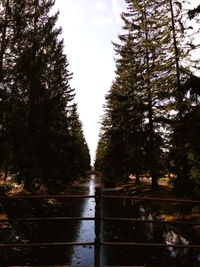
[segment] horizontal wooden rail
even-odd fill
[[[90,220],[95,220],[95,218],[93,217],[46,217],[42,218],[44,217],[39,218],[35,217],[33,218],[14,218],[0,219],[0,222],[21,222],[25,221],[25,222],[29,221],[27,222],[36,221],[61,221],[74,220],[72,221],[79,220],[87,221]]]
[[[145,197],[139,196],[123,196],[125,195],[121,196],[122,195],[115,196],[105,195],[101,195],[101,198],[104,199],[127,199],[139,201],[155,201],[172,202],[182,203],[195,204],[200,204],[200,200],[194,200],[182,199],[160,198]]]
[[[117,195],[113,196],[109,195],[103,195],[103,193],[100,197],[100,198],[105,199],[128,199],[138,201],[155,201],[172,202],[194,204],[200,204],[200,200],[183,199],[165,198],[159,198],[147,197],[137,196],[133,196],[127,195],[129,196],[121,195]],[[63,194],[59,195],[24,195],[4,196],[0,196],[0,200],[19,199],[64,199],[77,199],[92,198],[97,198],[97,196],[95,197],[95,195],[66,195]]]
[[[200,222],[196,222],[182,221],[171,221],[155,220],[138,219],[130,218],[120,218],[106,217],[102,217],[101,220],[104,221],[113,221],[115,222],[120,221],[124,221],[140,223],[152,223],[165,224],[169,224],[186,225],[200,225]]]
[[[9,267],[80,267],[79,265],[74,266],[70,265],[54,265],[52,266],[53,265],[43,266],[45,265],[41,266],[25,265],[15,266],[17,265],[13,266],[14,265],[10,266],[12,265],[8,266]],[[115,265],[110,266],[107,265],[103,267],[144,267],[144,266],[143,264],[142,266],[140,265],[141,266],[137,265],[138,266],[133,265],[123,266],[125,265],[121,266],[115,266],[117,265],[113,266]],[[82,264],[81,267],[91,267],[95,267],[95,265],[83,266]],[[153,266],[145,265],[145,267],[156,267],[154,266]],[[164,266],[167,267],[172,267],[170,266]]]
[[[154,243],[147,243],[125,242],[107,242],[102,241],[101,244],[103,246],[127,246],[144,247],[166,247],[183,248],[200,249],[200,245],[186,245],[170,244]]]
[[[0,196],[0,200],[4,200],[21,199],[40,199],[38,200],[45,199],[78,199],[91,198],[95,198],[95,195],[66,195],[62,194],[60,195],[22,195],[6,196]]]
[[[44,247],[61,246],[93,246],[94,244],[94,242],[50,242],[43,243],[37,242],[39,243],[0,243],[0,248],[6,248],[23,247]]]
[[[49,265],[47,266],[48,265],[43,266],[45,265],[40,266],[36,265],[37,266],[29,265],[19,265],[15,266],[17,265],[13,266],[9,265],[8,267],[79,267],[76,265],[77,266],[67,265]],[[127,266],[130,267],[142,267],[140,266]],[[80,266],[83,267],[94,267],[90,265],[91,266]],[[109,266],[112,267],[116,267],[114,266]],[[109,267],[108,265],[107,267]],[[126,267],[125,265],[124,267]]]
[[[28,265],[19,265],[15,266],[17,265],[13,266],[14,265],[10,266],[12,265],[8,266],[9,267],[80,267],[80,265],[72,266],[74,265],[53,265],[43,266],[45,265],[40,266],[36,265],[38,266]],[[138,266],[132,265],[126,266],[122,265],[124,266],[113,266],[115,265],[110,266],[107,265],[103,267],[144,267],[144,266],[144,265],[141,265],[143,266],[139,265],[141,266],[136,265]],[[81,265],[81,267],[95,267],[95,265],[88,265],[90,266],[86,265],[88,266]],[[145,267],[154,267],[156,266],[152,266],[146,265],[145,264]],[[170,266],[164,266],[167,267],[172,267]]]

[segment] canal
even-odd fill
[[[70,265],[75,266],[79,265],[84,266],[90,266],[94,265],[94,247],[92,246],[74,246],[71,253]],[[75,241],[78,242],[94,242],[95,235],[94,230],[94,220],[90,221],[81,221],[79,225],[76,233],[76,237]],[[89,180],[80,185],[77,193],[81,194],[85,194],[91,196],[91,195],[95,196],[95,186],[99,185],[99,179],[93,174],[92,173]],[[94,219],[95,213],[94,215],[95,209],[95,199],[93,198],[87,198],[89,199],[85,199],[82,208],[80,216],[84,218],[85,217],[93,217]]]
[[[143,201],[136,202],[131,200],[114,199],[103,199],[101,205],[101,217],[124,217],[128,218],[139,219],[141,222],[107,222],[109,221],[102,222],[101,229],[101,239],[110,242],[133,242],[151,244],[149,243],[154,243],[170,245],[181,245],[185,246],[195,244],[193,240],[188,240],[182,233],[182,227],[175,227],[169,224],[155,224],[150,222],[158,218],[155,212],[151,214],[151,205]],[[141,247],[119,246],[106,246],[101,248],[101,266],[166,266],[170,267],[181,266],[200,267],[200,250],[198,249],[166,247],[155,247],[147,246]],[[74,247],[72,251],[71,262],[69,264],[79,266],[94,266],[94,248],[90,246],[88,247]],[[92,242],[94,239],[94,222],[82,221],[79,225],[76,236],[76,241],[83,241]],[[95,186],[100,185],[100,180],[92,174],[89,180],[81,185],[78,190],[85,194],[94,195]],[[81,214],[82,217],[94,217],[95,204],[94,199],[85,199],[82,207]],[[145,223],[147,219],[149,222]]]
[[[136,201],[117,199],[102,199],[101,214],[104,217],[124,217],[128,218],[139,219],[141,223],[135,222],[131,222],[103,221],[101,227],[101,238],[106,241],[113,242],[134,242],[150,244],[155,243],[172,245],[166,248],[160,247],[111,246],[104,246],[101,250],[101,266],[165,266],[200,267],[200,253],[199,249],[182,248],[174,248],[173,245],[183,245],[199,244],[199,242],[185,236],[182,228],[175,227],[169,224],[154,224],[152,221],[157,218],[155,212],[151,212],[151,205],[143,201]],[[0,223],[0,241],[6,243],[17,243],[64,242],[94,242],[94,221],[80,221],[48,220],[43,222],[36,221],[4,222]],[[13,266],[94,266],[94,246],[56,246],[52,247],[40,246],[41,247],[23,248],[19,247],[7,248],[1,248],[0,253],[0,266],[4,267]],[[57,200],[52,198],[47,200],[40,201],[36,200],[21,200],[2,202],[0,206],[0,216],[16,218],[39,217],[94,217],[95,203],[94,198]],[[68,187],[65,194],[86,195],[94,195],[96,186],[100,185],[100,179],[92,173],[86,180],[80,181],[74,185]],[[112,192],[106,192],[106,194],[116,194]]]

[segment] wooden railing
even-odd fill
[[[12,218],[0,219],[0,222],[20,222],[25,221],[29,222],[33,221],[37,222],[52,221],[78,221],[82,220],[95,222],[95,237],[94,242],[41,242],[34,243],[30,242],[24,243],[0,243],[0,248],[33,247],[41,247],[64,246],[94,246],[94,267],[101,267],[101,246],[124,246],[147,247],[167,247],[200,249],[200,245],[189,245],[167,244],[151,243],[139,242],[109,242],[101,239],[102,222],[110,221],[127,222],[127,221],[141,223],[163,224],[186,225],[200,225],[200,222],[176,221],[150,220],[143,219],[139,219],[120,217],[105,217],[101,216],[101,207],[103,199],[111,200],[120,199],[128,199],[134,201],[149,201],[154,202],[158,201],[167,202],[175,202],[185,204],[199,205],[200,201],[180,199],[168,199],[147,197],[131,196],[111,196],[105,195],[101,193],[101,188],[97,187],[94,195],[38,195],[0,196],[0,202],[3,201],[20,199],[28,200],[59,199],[86,199],[91,198],[95,199],[95,217],[45,217],[23,218]],[[21,267],[19,266],[12,266],[15,267]]]

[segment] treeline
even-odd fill
[[[123,25],[123,31],[119,36],[119,43],[113,43],[116,54],[116,75],[110,90],[106,96],[105,110],[97,149],[95,166],[97,170],[101,171],[107,182],[116,182],[126,180],[130,174],[135,175],[137,184],[141,176],[148,176],[152,178],[152,189],[156,189],[158,185],[158,178],[171,174],[174,178],[174,188],[176,192],[186,193],[199,191],[200,175],[200,78],[195,75],[195,71],[199,69],[199,57],[192,60],[192,55],[198,56],[199,46],[194,39],[199,30],[197,26],[199,8],[191,10],[186,10],[183,1],[163,0],[144,0],[140,1],[130,0],[125,0],[127,4],[127,10],[121,14]]]
[[[75,93],[73,88],[71,88],[70,83],[72,76],[68,69],[68,61],[66,56],[63,52],[63,41],[60,36],[62,30],[56,27],[56,23],[58,18],[58,13],[52,14],[52,8],[55,1],[51,0],[1,0],[0,3],[0,169],[4,174],[13,173],[17,174],[18,180],[24,183],[26,189],[33,189],[35,183],[44,184],[51,188],[56,189],[59,184],[84,175],[86,170],[90,168],[90,157],[88,147],[83,134],[82,125],[79,119],[77,110],[77,106],[74,100]]]

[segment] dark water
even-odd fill
[[[102,216],[115,217],[127,217],[140,219],[141,223],[131,222],[102,222],[101,235],[102,240],[116,242],[138,242],[153,243],[194,245],[194,241],[183,236],[181,229],[175,228],[170,225],[164,225],[142,222],[142,220],[148,219],[150,221],[154,219],[149,207],[145,203],[119,200],[104,200],[102,204]],[[4,223],[0,224],[0,242],[26,243],[31,242],[65,242],[69,241],[82,242],[94,242],[94,221],[61,221],[31,222],[20,222]],[[115,247],[104,246],[101,251],[101,266],[109,265],[114,266],[171,266],[200,267],[200,250],[184,248],[175,249],[172,247],[165,248],[155,247],[121,247],[113,246]],[[38,248],[0,248],[0,267],[29,265],[34,266],[56,266],[60,265],[83,266],[94,266],[94,250],[93,246],[63,246],[47,247],[43,246]],[[44,201],[31,200],[31,204],[24,200],[20,200],[13,202],[1,203],[1,213],[6,212],[9,217],[41,217],[70,216],[94,217],[95,202],[93,198],[88,199],[74,200],[58,200],[53,199]],[[94,195],[95,186],[100,183],[99,179],[92,174],[87,180],[83,182],[78,186],[69,188],[68,193],[73,194],[79,194]]]
[[[89,266],[94,265],[94,247],[92,246],[74,246],[72,250],[70,260],[70,265],[74,265],[75,266],[80,265]],[[79,225],[78,229],[76,233],[76,240],[74,241],[87,242],[94,242],[95,235],[94,232],[94,221],[81,221]],[[88,198],[90,199],[85,199],[82,208],[81,216],[84,217],[94,217],[95,203],[95,202],[94,198]],[[83,187],[82,191],[83,190],[89,195],[94,195],[95,193],[95,186],[100,182],[97,180],[95,180],[95,175],[91,175],[91,179],[86,183],[84,184],[85,188]]]
[[[195,244],[190,240],[188,240],[182,236],[180,229],[173,227],[169,224],[165,225],[148,222],[141,222],[146,219],[150,221],[154,219],[151,213],[147,209],[144,203],[128,201],[115,200],[115,202],[108,200],[107,199],[103,206],[103,212],[104,216],[115,217],[126,217],[140,219],[140,223],[136,222],[105,222],[103,226],[103,231],[102,236],[104,240],[112,242],[125,242],[148,243],[155,243],[173,245],[184,245]],[[169,247],[165,248],[161,247],[150,247],[122,246],[118,247],[115,246],[111,247],[104,247],[103,252],[104,256],[102,260],[103,265],[134,266],[168,266],[172,267],[176,266],[195,267],[200,267],[200,249],[180,248]]]
[[[0,243],[26,243],[59,242],[94,242],[94,221],[64,221],[62,220],[54,221],[46,220],[48,221],[36,222],[4,222],[0,223]],[[93,253],[94,251],[93,246],[51,246],[53,247],[39,246],[41,247],[23,248],[19,247],[7,248],[0,248],[0,267],[15,266],[23,266],[28,265],[35,266],[80,265],[93,265]],[[84,199],[57,200],[53,199],[43,201],[39,200],[17,200],[3,201],[0,205],[0,216],[16,218],[51,217],[94,217],[95,202],[94,198]],[[68,187],[68,194],[90,195],[94,195],[95,186],[99,184],[99,180],[94,175],[90,175],[86,180],[77,186]]]

